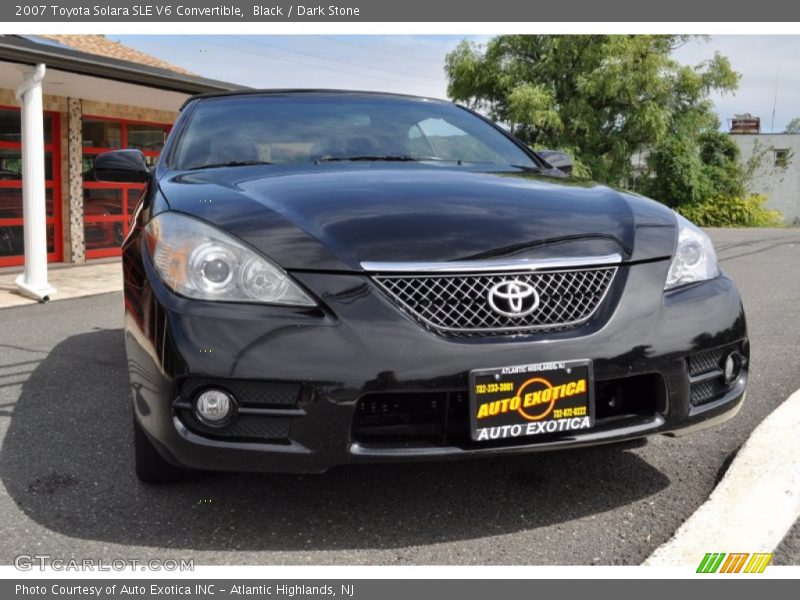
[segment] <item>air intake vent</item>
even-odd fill
[[[204,378],[191,378],[183,381],[180,387],[180,395],[184,398],[191,399],[197,390],[207,387],[217,387],[225,389],[234,395],[240,404],[261,407],[286,407],[295,405],[302,386],[298,383],[240,380],[232,380]]]
[[[198,421],[190,410],[179,410],[178,416],[188,429],[200,435],[214,439],[226,440],[242,442],[249,442],[288,443],[291,419],[283,417],[268,417],[257,415],[240,415],[231,423],[222,427],[210,427]]]
[[[691,389],[691,405],[696,406],[701,406],[717,400],[730,390],[731,386],[726,384],[724,378],[723,365],[726,357],[732,352],[740,352],[740,344],[735,344],[701,351],[691,355],[687,359],[690,385]]]

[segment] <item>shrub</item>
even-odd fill
[[[699,226],[714,227],[773,227],[781,225],[783,221],[781,211],[768,209],[764,207],[767,197],[759,193],[743,197],[716,198],[700,202],[684,204],[678,208],[678,212]]]

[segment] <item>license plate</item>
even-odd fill
[[[592,372],[591,360],[574,360],[572,361],[541,363],[489,369],[475,370],[470,373],[471,438],[475,441],[484,442],[561,433],[576,433],[591,428],[594,424]]]

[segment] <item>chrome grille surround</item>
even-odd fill
[[[589,320],[602,303],[618,270],[617,266],[598,267],[466,273],[435,274],[374,274],[373,279],[386,294],[407,314],[433,332],[450,337],[465,336],[503,335],[561,330],[575,327]],[[539,294],[540,304],[532,313],[519,317],[509,317],[494,312],[488,302],[488,291],[498,283],[515,280],[531,284]]]

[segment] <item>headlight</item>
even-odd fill
[[[166,212],[158,215],[147,224],[145,231],[146,244],[158,274],[166,285],[175,292],[190,298],[205,300],[311,306],[316,304],[282,269],[224,232],[197,219],[173,212]]]
[[[681,285],[716,278],[719,274],[718,263],[713,245],[709,237],[697,227],[682,216],[677,215],[679,231],[677,246],[666,280],[665,289],[670,289]]]

